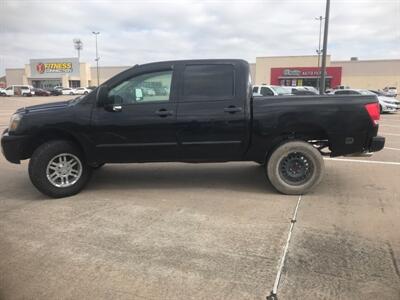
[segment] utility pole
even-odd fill
[[[325,93],[325,88],[326,82],[325,84],[326,60],[327,51],[328,33],[329,20],[330,4],[330,0],[326,0],[325,24],[324,27],[323,48],[322,51],[323,53],[322,58],[322,62],[320,80],[320,93],[321,95]]]
[[[101,33],[99,32],[92,31],[94,32],[92,32],[95,36],[96,52],[96,59],[95,57],[96,64],[97,80],[97,86],[99,86],[99,60],[100,58],[98,54],[98,49],[97,36]]]
[[[319,21],[319,36],[318,49],[316,50],[318,57],[318,69],[320,69],[320,64],[321,48],[321,44],[322,26],[322,20],[325,19],[321,16],[317,17],[314,19]],[[320,78],[318,78],[317,85],[318,90],[320,86]]]

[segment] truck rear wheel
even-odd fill
[[[279,146],[271,155],[266,165],[266,173],[272,185],[281,193],[291,195],[298,195],[307,193],[320,183],[323,177],[324,171],[324,162],[322,156],[317,149],[308,143],[303,141],[289,141]]]
[[[78,193],[86,184],[90,177],[92,169],[85,163],[82,153],[74,143],[64,140],[56,140],[45,143],[37,148],[33,154],[29,163],[29,175],[32,183],[42,193],[51,197],[58,198],[70,196]]]

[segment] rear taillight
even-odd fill
[[[379,103],[370,103],[365,105],[365,109],[366,109],[369,115],[374,126],[377,126],[379,122],[380,118],[380,108]]]

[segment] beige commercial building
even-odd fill
[[[91,86],[97,86],[97,69],[87,63],[81,62],[76,58],[57,58],[33,59],[22,68],[12,68],[6,69],[6,85],[32,85],[36,87],[49,88],[59,85],[66,87]],[[400,59],[376,60],[359,60],[355,58],[345,61],[335,61],[329,56],[327,57],[326,86],[333,88],[340,86],[349,86],[353,88],[382,89],[388,86],[400,87]],[[257,57],[255,63],[250,64],[253,82],[257,84],[296,85],[305,85],[317,86],[320,75],[318,56],[281,56]],[[131,66],[100,66],[99,71],[99,84]]]
[[[334,88],[340,85],[354,88],[377,89],[382,89],[388,86],[400,87],[400,59],[374,60],[360,60],[355,58],[345,61],[333,61],[329,55],[327,57],[327,86]],[[320,75],[318,64],[318,56],[315,55],[311,56],[285,56],[257,57],[254,65],[253,78],[254,84],[302,85],[311,85],[316,86]]]
[[[92,67],[87,63],[81,62],[76,58],[57,58],[51,59],[47,58],[45,59],[31,59],[29,64],[27,64],[22,68],[10,68],[6,69],[6,81],[7,85],[30,85],[41,88],[51,88],[55,86],[72,87],[78,87],[97,86],[97,67]],[[115,75],[130,67],[128,66],[118,66],[114,67],[108,66],[106,67],[99,67],[99,82],[100,84]]]

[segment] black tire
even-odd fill
[[[299,195],[304,194],[310,191],[321,182],[324,174],[324,163],[323,158],[317,149],[307,142],[301,141],[289,141],[276,148],[271,155],[266,165],[266,173],[269,180],[276,190],[284,194],[293,195]]]
[[[87,95],[89,93],[86,91],[85,90],[84,95]]]
[[[72,196],[82,190],[90,178],[92,170],[86,163],[81,152],[77,146],[72,142],[64,140],[55,140],[44,143],[35,150],[30,160],[28,169],[29,171],[30,180],[37,189],[44,194],[54,198],[58,198]],[[81,174],[75,183],[67,187],[58,187],[52,184],[47,177],[46,171],[49,163],[53,158],[63,153],[71,154],[76,157],[81,162]]]

